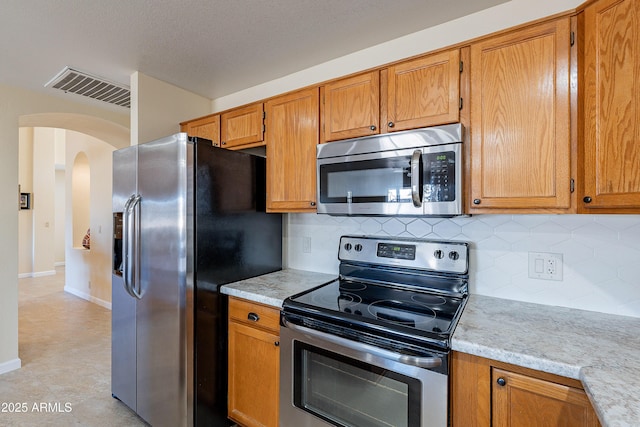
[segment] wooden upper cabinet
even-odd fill
[[[234,147],[243,146],[242,148],[252,147],[264,145],[264,129],[263,122],[264,114],[263,103],[257,103],[251,105],[222,113],[221,118],[221,144],[223,148],[233,149]]]
[[[594,427],[600,426],[594,410],[584,390],[553,382],[493,367],[492,372],[492,427],[536,426]]]
[[[181,123],[181,131],[185,132],[190,136],[208,139],[211,140],[214,146],[219,147],[220,145],[220,116],[219,114],[207,116],[202,118]]]
[[[460,49],[455,49],[402,62],[381,70],[377,70],[330,82],[322,86],[323,95],[321,137],[322,142],[326,142],[435,125],[458,122],[460,118]]]
[[[470,213],[482,213],[504,211],[519,212],[547,210],[551,212],[565,212],[571,207],[570,62],[571,49],[570,32],[570,18],[566,17],[485,39],[471,45],[471,157]]]
[[[615,208],[614,212],[640,213],[640,3],[636,0],[601,0],[587,7],[584,13],[584,137],[584,194],[580,195],[579,203],[583,211],[597,213],[600,208]]]
[[[380,132],[380,71],[371,72],[331,82],[325,85],[323,89],[324,93],[323,136],[323,141],[332,141],[376,134]]]
[[[267,187],[267,212],[316,212],[316,147],[319,141],[319,89],[315,87],[288,94],[270,100],[265,104],[266,118],[266,127]]]
[[[400,63],[388,68],[387,99],[387,121],[386,125],[388,131],[398,131],[434,125],[453,123],[459,121],[460,100],[460,53],[459,49],[448,51]]]

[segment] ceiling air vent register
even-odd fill
[[[77,94],[123,107],[130,108],[130,90],[128,86],[117,84],[96,76],[67,67],[66,67],[52,79],[44,85],[50,87],[61,90],[67,93]]]

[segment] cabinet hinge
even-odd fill
[[[462,73],[463,71],[463,61],[460,61],[459,66],[459,72]]]
[[[570,179],[570,193],[573,193],[575,190],[575,183],[574,179]]]
[[[572,31],[570,34],[570,44],[572,47],[575,43],[575,32]]]
[[[462,110],[463,108],[463,98],[460,98],[459,103],[459,109]]]
[[[263,111],[263,120],[266,119],[266,111]]]
[[[262,128],[262,132],[265,133],[266,131],[266,127],[263,123]]]

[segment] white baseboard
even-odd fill
[[[17,359],[10,360],[6,362],[0,363],[0,375],[11,371],[16,370],[21,368],[21,361],[19,358],[15,358]]]
[[[46,276],[53,275],[57,274],[55,270],[50,270],[48,271],[36,272],[32,273],[32,277],[41,277]]]
[[[112,306],[111,302],[105,301],[101,299],[92,296],[84,292],[80,291],[76,289],[65,286],[64,291],[71,294],[103,307],[111,311]]]
[[[24,278],[32,278],[53,275],[57,274],[55,270],[52,270],[48,271],[24,273],[19,274],[18,277],[19,279]]]

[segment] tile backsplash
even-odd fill
[[[470,265],[470,293],[523,301],[640,317],[640,215],[479,215],[449,219],[433,218],[369,217],[337,217],[313,214],[288,214],[286,220],[287,224],[285,238],[287,267],[336,274],[338,267],[337,252],[340,236],[347,234],[371,235],[467,241],[471,244]],[[529,252],[548,252],[562,254],[563,276],[561,282],[528,278]]]

